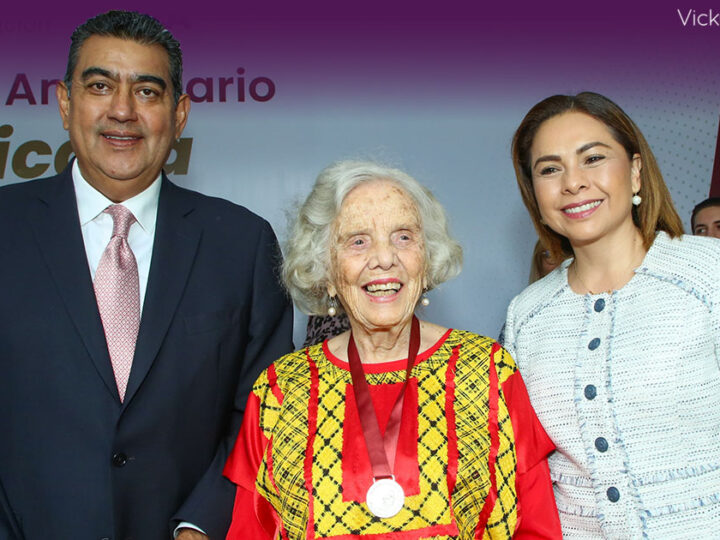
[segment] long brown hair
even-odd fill
[[[673,237],[683,234],[682,222],[673,205],[670,195],[652,151],[639,128],[619,106],[604,96],[591,92],[583,92],[576,95],[555,95],[547,98],[535,105],[527,114],[514,134],[512,145],[512,157],[518,185],[525,205],[529,212],[540,239],[557,261],[574,254],[568,239],[543,224],[533,187],[530,150],[538,129],[548,119],[567,112],[578,112],[589,115],[604,124],[618,143],[626,150],[629,160],[638,153],[643,161],[640,174],[641,186],[639,193],[643,202],[638,206],[633,206],[632,215],[635,226],[640,230],[646,250],[650,247],[657,231],[663,230]]]

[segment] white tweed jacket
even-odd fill
[[[558,449],[548,459],[565,538],[660,539],[720,538],[720,240],[687,236],[673,240],[660,232],[635,275],[623,288],[610,294],[578,295],[567,284],[567,261],[545,278],[525,289],[509,305],[505,331],[505,346],[517,362],[539,418]]]

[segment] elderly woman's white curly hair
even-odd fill
[[[427,288],[431,289],[460,273],[463,255],[461,245],[450,236],[445,211],[432,193],[403,171],[372,162],[347,160],[334,163],[321,171],[308,197],[300,207],[285,247],[285,255],[282,271],[283,283],[291,295],[297,307],[307,314],[326,315],[328,298],[327,289],[331,274],[331,243],[333,224],[344,199],[353,188],[364,182],[381,179],[394,182],[409,195],[414,202],[419,214],[425,243],[426,271]]]

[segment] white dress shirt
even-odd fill
[[[76,159],[72,168],[72,174],[82,234],[91,275],[93,281],[100,260],[112,236],[113,218],[103,210],[115,203],[91,186],[83,177]],[[157,219],[157,214],[161,184],[161,173],[150,186],[137,195],[120,203],[134,214],[136,222],[131,225],[127,240],[137,262],[139,282],[140,305],[141,313],[144,303],[144,298],[146,293]],[[200,528],[190,523],[181,522],[174,531],[176,537],[182,528],[191,528],[203,533]]]
[[[112,236],[113,218],[103,210],[115,203],[91,186],[83,177],[76,159],[73,164],[72,174],[82,234],[91,275],[93,281],[100,259]],[[128,235],[128,242],[137,262],[139,280],[140,308],[142,312],[147,285],[153,247],[161,182],[160,174],[151,185],[141,193],[121,203],[134,215],[136,222],[131,225]]]

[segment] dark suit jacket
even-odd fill
[[[163,176],[151,267],[135,354],[124,403],[120,403],[88,268],[69,166],[60,176],[0,188],[0,539],[111,540],[158,540],[171,537],[172,519],[189,521],[205,529],[212,538],[225,538],[235,492],[221,471],[240,424],[246,396],[260,370],[291,349],[292,309],[277,280],[278,246],[268,223],[242,207],[177,187]]]

